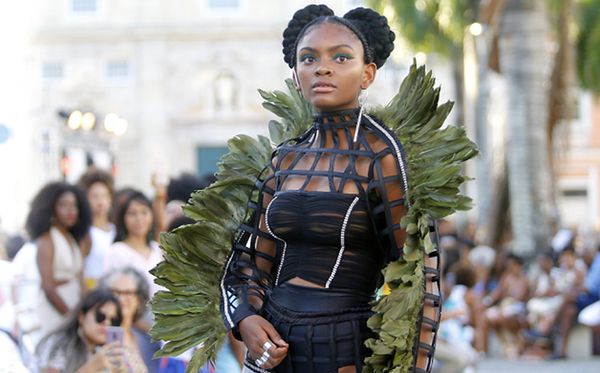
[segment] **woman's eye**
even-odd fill
[[[307,63],[311,63],[315,61],[316,59],[311,55],[302,55],[300,58],[300,62]]]
[[[342,63],[347,61],[351,58],[349,56],[345,55],[337,55],[334,57],[335,61]]]

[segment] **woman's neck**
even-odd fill
[[[56,228],[60,233],[66,237],[71,237],[71,233],[67,227],[61,224],[52,224],[52,227]]]
[[[93,226],[105,231],[109,231],[110,229],[110,222],[107,215],[105,214],[95,214],[93,217],[92,224]]]
[[[126,244],[138,251],[144,251],[148,249],[149,247],[146,237],[139,236],[129,235],[124,241]]]
[[[130,332],[133,324],[133,320],[132,322],[133,317],[123,317],[122,321],[121,326],[126,332]]]
[[[320,112],[314,114],[314,119],[316,130],[316,137],[314,143],[317,146],[325,148],[337,148],[346,149],[351,147],[354,141],[353,140],[359,117],[360,108],[330,112]]]

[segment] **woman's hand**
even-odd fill
[[[78,373],[97,372],[107,369],[111,372],[118,372],[125,371],[126,365],[125,357],[123,347],[120,342],[114,342],[105,345],[95,352],[78,371]]]
[[[250,358],[254,360],[254,363],[265,369],[270,369],[280,364],[286,356],[288,351],[288,345],[280,336],[271,323],[270,323],[262,317],[257,315],[253,315],[243,319],[239,324],[239,330],[244,343],[247,347]],[[256,361],[265,356],[264,363],[260,364]]]

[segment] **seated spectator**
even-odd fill
[[[596,301],[596,302],[582,309],[578,316],[578,322],[591,328],[593,333],[593,355],[600,355],[600,301]]]
[[[150,337],[147,333],[136,326],[136,323],[140,321],[145,314],[146,310],[146,306],[149,299],[149,289],[145,279],[139,272],[130,267],[125,267],[112,272],[101,279],[99,284],[100,288],[108,289],[118,298],[122,312],[122,321],[121,325],[124,331],[124,337],[123,342],[124,346],[136,351],[142,358],[149,372],[153,373],[158,371],[158,367],[159,359],[153,359],[153,354],[160,348],[160,344],[156,342],[152,342]]]
[[[546,325],[550,324],[554,321],[554,316],[562,300],[560,293],[556,288],[554,272],[555,268],[552,252],[546,252],[537,256],[537,273],[532,282],[532,298],[527,302],[528,320],[534,334],[544,332]]]
[[[41,340],[36,352],[40,373],[57,373],[115,371],[123,371],[146,372],[138,355],[124,347],[118,342],[107,343],[107,327],[112,326],[120,326],[122,318],[121,309],[118,301],[108,290],[94,290],[85,296],[69,316],[66,322],[58,329]]]
[[[504,352],[507,357],[517,357],[519,353],[520,345],[519,341],[520,337],[519,333],[526,324],[526,303],[529,293],[529,287],[528,280],[523,269],[523,260],[514,254],[509,254],[506,260],[506,268],[500,279],[499,283],[495,290],[491,293],[486,303],[491,306],[486,311],[486,327],[493,329],[503,344]]]
[[[473,290],[476,280],[476,273],[467,263],[457,263],[450,268],[448,279],[454,282],[448,296],[445,300],[443,306],[444,311],[442,315],[437,343],[436,359],[439,363],[435,371],[446,373],[457,373],[462,372],[468,367],[474,368],[478,358],[478,353],[473,347],[475,332],[471,321],[477,313],[481,314],[481,305],[477,302],[478,297]]]
[[[566,354],[569,335],[574,325],[577,316],[582,309],[600,300],[600,252],[596,253],[592,264],[585,278],[583,286],[578,286],[574,288],[566,294],[557,315],[557,320],[559,327],[559,333],[555,344],[556,348],[552,358],[566,358]]]

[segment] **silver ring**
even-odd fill
[[[263,354],[260,358],[256,359],[255,362],[258,367],[261,367],[263,365],[268,361],[269,357],[270,356],[265,356],[265,354]]]
[[[264,342],[263,346],[262,346],[265,351],[267,351],[274,346],[273,345],[269,340],[268,342],[268,340]]]

